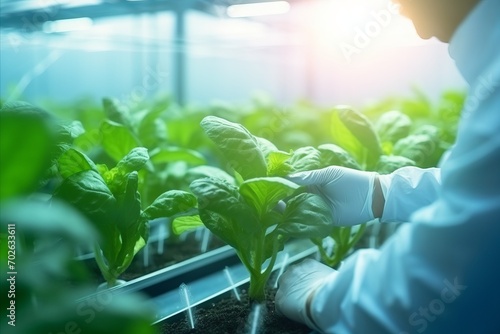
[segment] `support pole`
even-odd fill
[[[173,85],[174,99],[179,106],[183,106],[186,101],[186,45],[185,22],[186,7],[180,0],[175,12],[176,15],[175,20],[174,42],[173,77]]]

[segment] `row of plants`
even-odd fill
[[[361,112],[346,106],[320,108],[304,101],[285,109],[261,98],[246,106],[218,105],[208,108],[178,108],[163,100],[138,108],[130,109],[115,100],[105,98],[100,107],[83,103],[70,106],[51,106],[57,115],[66,114],[57,118],[42,109],[23,102],[5,102],[1,109],[1,204],[17,199],[33,198],[37,194],[46,193],[43,203],[64,203],[80,214],[97,236],[92,243],[95,260],[108,286],[112,287],[127,269],[136,255],[148,242],[149,222],[156,218],[167,218],[170,238],[204,226],[225,243],[233,247],[250,274],[249,299],[261,302],[265,296],[265,287],[273,268],[276,256],[290,238],[309,238],[317,245],[323,261],[334,268],[351,251],[362,236],[366,225],[351,227],[331,227],[332,213],[320,197],[307,193],[304,189],[286,178],[290,173],[311,170],[333,165],[387,173],[404,166],[430,167],[436,165],[441,155],[454,141],[454,128],[463,100],[463,93],[446,92],[435,105],[420,95],[410,99],[393,98],[368,107]],[[324,243],[326,239],[334,239],[333,250]],[[3,225],[15,218],[2,218]],[[67,260],[76,253],[73,247]],[[29,205],[18,210],[28,210]]]
[[[9,283],[1,285],[2,298],[0,303],[2,310],[2,320],[0,327],[1,333],[67,333],[71,332],[100,333],[118,332],[123,333],[152,333],[156,331],[150,325],[154,308],[143,297],[136,295],[117,295],[109,291],[94,294],[92,298],[86,298],[97,290],[89,281],[89,274],[83,264],[74,260],[75,248],[89,242],[100,242],[100,236],[87,217],[64,201],[50,197],[57,160],[65,152],[64,145],[72,139],[70,128],[61,127],[53,116],[41,109],[25,103],[12,102],[3,104],[0,110],[0,177],[2,185],[0,193],[0,210],[1,280]]]

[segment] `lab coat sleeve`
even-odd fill
[[[433,168],[423,169],[415,167],[403,167],[387,175],[380,175],[379,178],[383,194],[385,199],[385,203],[382,217],[380,219],[381,222],[407,222],[412,213],[432,203],[437,199],[441,181],[440,172],[440,168]]]
[[[468,100],[469,106],[462,115],[455,147],[441,169],[442,186],[433,203],[415,212],[410,218],[410,224],[403,224],[391,238],[378,250],[359,250],[346,260],[339,270],[327,278],[316,291],[311,303],[311,316],[313,325],[319,332],[336,334],[377,333],[500,333],[500,322],[498,318],[500,294],[500,176],[500,60],[486,74],[495,79],[498,84],[489,86],[488,95],[483,88],[480,96],[472,85]],[[407,199],[394,199],[408,205]]]

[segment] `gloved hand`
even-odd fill
[[[317,327],[310,315],[310,304],[315,291],[330,275],[337,271],[317,261],[311,259],[307,259],[297,264],[290,266],[280,277],[278,283],[278,289],[275,296],[275,304],[276,312],[285,316],[292,320],[306,324],[311,328]]]
[[[308,192],[314,193],[320,195],[328,204],[332,210],[334,226],[349,226],[362,224],[375,218],[372,209],[372,202],[374,182],[377,173],[360,171],[344,167],[335,166],[331,166],[322,169],[304,172],[299,172],[288,176],[288,179],[300,185],[304,185],[308,187]]]

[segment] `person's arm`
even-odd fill
[[[400,222],[407,221],[412,213],[436,200],[440,185],[440,168],[423,169],[415,167],[403,167],[388,175],[380,175],[374,172],[361,171],[337,166],[332,166],[323,169],[293,174],[288,178],[301,185],[307,186],[308,191],[320,195],[328,203],[332,211],[333,224],[337,226],[347,226],[361,224],[379,217],[381,222]]]
[[[500,270],[498,259],[500,248],[500,139],[498,133],[500,126],[500,89],[496,87],[469,111],[467,122],[460,125],[456,144],[442,170],[442,187],[435,202],[412,215],[410,224],[403,224],[392,237],[387,240],[380,250],[360,250],[346,260],[338,271],[333,271],[316,279],[309,279],[305,274],[300,277],[286,273],[279,280],[286,287],[278,290],[276,296],[276,308],[285,314],[294,304],[304,308],[303,316],[295,319],[303,322],[323,333],[385,333],[500,333],[500,324],[498,317]],[[414,188],[410,186],[407,193],[401,196],[391,189],[395,184],[388,188],[386,200],[391,198],[391,190],[395,203],[409,201]],[[293,286],[296,294],[303,282],[307,282],[305,297],[298,301],[289,298],[291,289],[286,290],[287,286]],[[500,78],[500,61],[496,61],[497,66],[491,77]],[[307,272],[304,264],[299,264],[295,272]],[[402,182],[405,186],[397,189],[405,189],[409,184],[404,177],[396,183]],[[388,214],[386,201],[383,215]]]
[[[407,222],[415,211],[432,203],[437,199],[441,185],[440,168],[431,168],[423,169],[415,167],[403,167],[388,175],[381,175],[377,178],[381,185],[378,189],[374,186],[374,203],[378,202],[377,211],[377,217],[382,222]],[[375,200],[376,196],[380,199]]]

